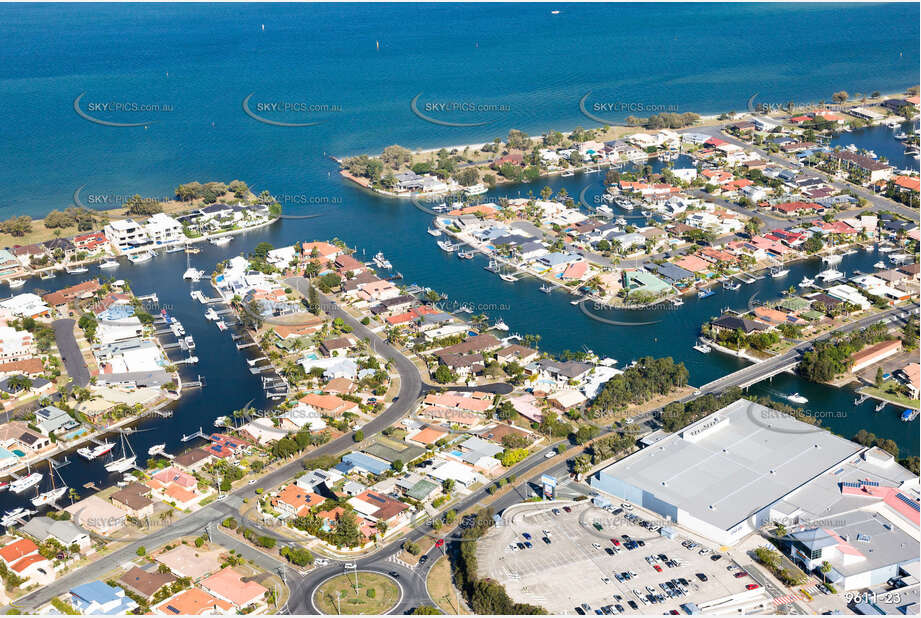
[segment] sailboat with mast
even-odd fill
[[[105,464],[105,469],[110,472],[124,472],[134,467],[136,462],[136,456],[130,444],[125,437],[123,432],[120,437],[122,454],[122,457],[114,460]]]
[[[66,494],[69,488],[63,481],[61,477],[61,486],[57,487],[55,483],[55,477],[56,471],[51,460],[49,458],[49,470],[52,488],[48,491],[40,493],[34,498],[31,499],[32,504],[37,507],[55,503]]]

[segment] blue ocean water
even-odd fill
[[[225,248],[207,246],[192,265],[205,269],[266,239],[277,246],[303,239],[339,237],[369,256],[381,249],[408,281],[445,291],[451,301],[491,306],[483,312],[507,322],[513,332],[541,334],[540,347],[551,352],[587,347],[625,363],[642,355],[670,355],[688,364],[692,384],[702,384],[744,364],[736,359],[691,350],[700,324],[726,306],[741,310],[757,292],[759,301],[776,297],[784,287],[823,268],[817,261],[794,266],[786,281],[767,279],[735,292],[720,289],[708,299],[689,299],[679,311],[653,311],[617,319],[663,321],[650,327],[613,327],[586,318],[562,294],[543,295],[533,280],[509,285],[483,269],[482,259],[466,261],[442,253],[425,231],[431,219],[404,201],[381,199],[341,180],[328,157],[378,151],[393,142],[414,148],[485,142],[515,127],[530,133],[593,125],[579,110],[579,100],[591,90],[593,99],[708,113],[742,108],[755,92],[759,102],[817,101],[842,88],[850,92],[897,91],[918,83],[918,5],[837,4],[583,4],[414,4],[336,5],[157,4],[0,4],[0,93],[4,116],[0,128],[0,219],[19,214],[37,215],[95,197],[116,201],[132,194],[168,196],[180,182],[239,179],[283,197],[286,214],[321,214],[317,219],[290,220],[239,238]],[[218,334],[180,280],[186,257],[178,253],[115,271],[140,292],[157,291],[197,340],[200,363],[186,373],[204,376],[211,387],[184,397],[172,418],[148,421],[132,439],[142,461],[149,446],[165,441],[174,453],[179,435],[209,426],[214,418],[247,404],[266,406],[259,384],[226,334]],[[752,390],[775,397],[797,391],[809,397],[809,407],[834,430],[849,437],[861,427],[898,442],[904,455],[919,453],[917,423],[901,424],[892,408],[874,415],[870,404],[854,409],[852,392],[806,383],[793,376],[781,376]],[[409,102],[419,93],[425,101],[468,101],[502,105],[508,110],[474,118],[492,121],[484,127],[446,127],[425,122],[413,114]],[[242,102],[252,92],[252,102],[305,103],[334,108],[312,113],[263,113],[276,120],[321,122],[296,128],[265,125],[244,114]],[[103,103],[159,104],[160,112],[94,111],[95,117],[114,122],[145,122],[140,128],[94,125],[74,113],[74,99],[83,93],[81,110]],[[106,478],[100,463],[77,462],[63,472],[71,486]],[[547,181],[575,196],[589,186],[589,197],[601,190],[601,174]],[[870,271],[878,255],[862,253],[846,258],[841,268]],[[74,284],[80,277],[62,275],[50,282],[30,281],[24,291]],[[538,193],[542,182],[495,191],[499,194]]]

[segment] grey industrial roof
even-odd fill
[[[599,475],[617,478],[687,512],[725,531],[861,450],[861,446],[756,403],[741,399],[678,432],[600,471]]]

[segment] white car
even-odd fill
[[[605,584],[610,584],[611,582],[610,578],[609,578],[606,576],[602,576],[601,579]]]
[[[256,483],[256,479],[252,479],[248,481],[248,485],[252,485]]]
[[[592,543],[592,545],[596,550],[600,550],[601,549],[601,545],[600,544],[596,542],[597,543]]]
[[[554,451],[550,451],[544,455],[545,460],[546,459],[550,459],[556,456],[558,454]]]
[[[343,568],[347,570],[356,570],[356,568],[357,568],[355,563],[343,563]]]
[[[318,558],[314,560],[314,565],[318,567],[327,566],[329,565],[329,560],[324,558]]]

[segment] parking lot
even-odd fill
[[[701,603],[733,596],[751,600],[765,598],[764,590],[748,575],[734,576],[742,570],[725,556],[713,561],[713,548],[700,546],[689,548],[682,545],[683,538],[670,539],[651,529],[667,523],[646,519],[648,527],[640,526],[643,519],[617,507],[606,511],[587,502],[573,503],[546,503],[519,505],[506,512],[505,525],[492,529],[478,544],[479,575],[493,578],[502,583],[514,601],[538,604],[555,614],[682,613],[681,604]]]

